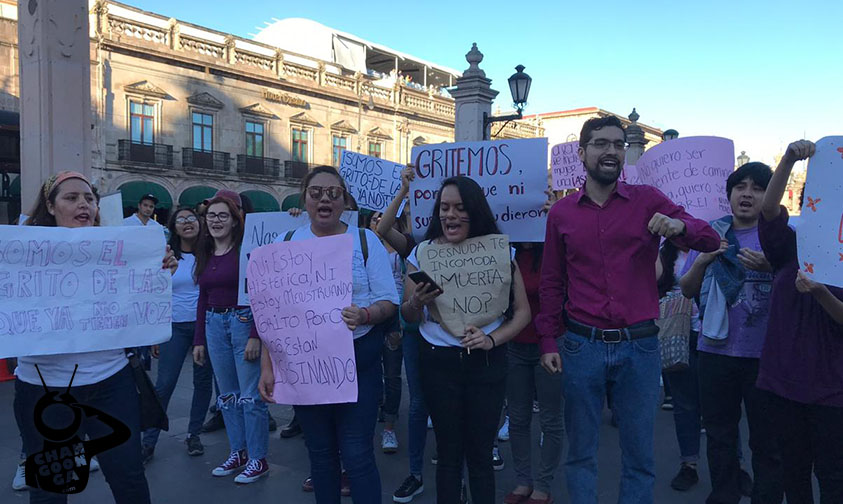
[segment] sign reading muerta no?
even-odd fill
[[[442,244],[431,243],[420,247],[418,254],[420,267],[444,290],[436,299],[431,315],[451,334],[462,339],[466,326],[484,327],[499,318],[508,308],[510,286],[512,282],[511,253],[508,235],[487,235],[465,240],[457,244],[446,243]]]

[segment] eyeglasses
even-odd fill
[[[188,215],[190,216],[176,218],[175,221],[177,224],[194,223],[197,221],[197,217],[194,215]]]
[[[215,221],[224,222],[228,221],[231,217],[230,213],[221,212],[223,213],[207,213],[205,217],[208,222]]]
[[[615,150],[622,151],[626,149],[628,144],[626,142],[619,140],[614,141],[610,141],[606,139],[598,139],[593,141],[586,144],[594,147],[599,150],[608,150],[609,146],[613,146]]]
[[[323,194],[327,194],[328,198],[333,201],[340,199],[345,194],[345,189],[340,186],[328,186],[324,187],[320,186],[309,186],[307,189],[307,193],[309,197],[315,200],[318,200],[322,198]]]

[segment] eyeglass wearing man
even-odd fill
[[[544,368],[550,373],[564,372],[564,414],[570,444],[566,468],[567,485],[571,502],[597,502],[597,447],[604,400],[609,391],[618,423],[623,462],[619,504],[652,503],[654,479],[654,424],[659,395],[660,357],[655,319],[659,316],[658,297],[654,267],[661,238],[671,239],[682,248],[709,252],[719,248],[719,235],[705,222],[691,216],[654,187],[617,182],[625,160],[626,133],[619,119],[612,116],[587,120],[582,129],[578,153],[588,174],[581,190],[556,203],[549,211],[540,285],[541,310],[536,319]]]

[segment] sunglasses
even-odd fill
[[[342,186],[328,186],[324,187],[320,186],[309,186],[307,189],[307,196],[315,200],[320,200],[325,193],[331,201],[335,201],[343,197],[345,190]]]

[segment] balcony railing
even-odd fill
[[[165,167],[173,167],[173,147],[169,145],[153,143],[139,143],[125,140],[118,140],[118,157],[119,161],[157,165]]]
[[[279,159],[237,154],[237,172],[242,175],[255,175],[265,177],[279,178],[280,174],[280,161]]]
[[[182,167],[214,172],[227,173],[230,171],[231,159],[229,153],[217,151],[206,151],[189,148],[182,148]]]
[[[319,164],[288,160],[284,162],[285,167],[284,174],[284,178],[299,180],[303,179],[312,168],[320,165]]]

